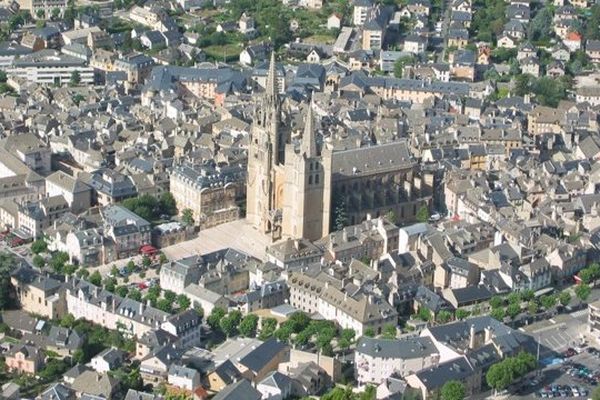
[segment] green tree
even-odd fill
[[[121,286],[117,286],[115,290],[115,293],[121,297],[126,297],[129,291],[128,287],[124,285],[119,285]]]
[[[334,221],[334,228],[337,232],[341,230],[348,224],[348,220],[346,208],[346,201],[341,197],[339,197],[334,200],[334,209],[333,213]]]
[[[208,325],[214,330],[218,329],[220,326],[220,322],[222,318],[226,315],[226,311],[223,309],[219,307],[214,307],[210,315],[208,316],[207,321]]]
[[[187,208],[183,210],[182,209],[181,218],[182,223],[186,225],[186,226],[190,226],[194,225],[195,222],[193,216],[193,212],[191,209]]]
[[[525,290],[520,293],[521,299],[522,301],[527,302],[531,301],[534,297],[535,296],[535,292],[533,290],[529,289]]]
[[[260,340],[264,340],[268,339],[273,336],[274,333],[277,328],[277,320],[274,318],[263,318],[261,321],[261,328],[259,338]]]
[[[96,286],[100,286],[102,282],[102,277],[99,272],[100,271],[96,270],[89,276],[89,282],[94,285]]]
[[[432,318],[432,316],[431,312],[428,308],[424,307],[419,307],[416,317],[421,320],[427,322],[431,320]]]
[[[45,17],[45,10],[43,9],[39,9],[36,11],[36,15],[38,19],[44,19]]]
[[[151,263],[152,265],[152,260],[146,255],[144,255],[142,259],[142,265],[146,268],[150,267]]]
[[[168,259],[165,254],[161,252],[159,255],[159,262],[161,265],[166,263],[168,260]]]
[[[506,363],[501,362],[491,366],[488,371],[486,375],[486,381],[489,386],[494,389],[498,391],[503,390],[511,384],[514,379],[513,374],[509,367]]]
[[[441,389],[441,400],[463,400],[465,397],[465,388],[463,384],[459,381],[455,380],[450,380],[443,385]]]
[[[221,319],[220,323],[220,327],[223,332],[227,337],[231,337],[237,334],[237,329],[240,323],[242,317],[240,312],[238,310],[234,310]]]
[[[78,70],[74,70],[71,74],[70,79],[70,84],[74,86],[79,85],[81,81],[81,76],[79,71]]]
[[[512,319],[513,319],[520,314],[521,310],[521,309],[520,305],[516,303],[512,303],[511,305],[510,303],[506,309],[506,314]]]
[[[52,19],[58,19],[60,17],[61,13],[61,9],[56,7],[51,10],[51,15]]]
[[[489,303],[493,310],[501,307],[504,305],[504,301],[501,296],[495,295],[490,299]]]
[[[70,313],[66,313],[61,319],[60,324],[61,327],[69,328],[73,328],[75,324],[76,321],[74,316]]]
[[[258,325],[259,317],[253,314],[247,314],[241,321],[239,325],[239,331],[242,336],[247,337],[255,337],[256,335]]]
[[[505,315],[505,310],[502,308],[495,308],[490,312],[490,316],[495,319],[499,321],[502,321],[504,318],[506,314]]]
[[[422,222],[427,222],[430,216],[429,213],[429,209],[427,205],[422,205],[418,210],[415,217],[417,221]]]
[[[127,293],[127,297],[136,301],[142,301],[142,295],[140,291],[136,288],[132,288],[131,290],[130,288],[128,295]]]
[[[470,312],[466,310],[460,308],[456,310],[455,314],[455,318],[459,320],[462,320],[466,318],[470,315]]]
[[[532,19],[528,26],[528,39],[534,42],[541,41],[546,41],[550,39],[553,24],[552,20],[553,18],[551,10],[546,6],[538,11]]]
[[[7,75],[5,71],[0,71],[0,83],[6,83],[8,78],[7,79]]]
[[[168,313],[172,313],[172,302],[165,298],[161,298],[163,299],[158,299],[156,303],[156,306],[158,309]]]
[[[600,387],[595,389],[594,389],[592,393],[592,400],[600,400]]]
[[[373,337],[375,336],[375,332],[373,328],[369,327],[364,331],[363,335],[366,337]]]
[[[47,251],[47,245],[46,241],[42,239],[39,239],[34,241],[31,245],[31,251],[36,255]]]
[[[384,326],[382,337],[388,339],[395,339],[397,334],[397,330],[395,326],[390,324]]]
[[[528,313],[531,315],[535,315],[539,311],[539,307],[537,302],[534,300],[530,300],[532,301],[529,301],[527,309],[528,309]]]
[[[405,66],[414,64],[416,60],[414,56],[404,56],[397,59],[394,64],[394,76],[398,78],[402,78]]]
[[[186,310],[190,307],[191,303],[190,299],[184,294],[180,294],[176,297],[176,301],[178,305],[181,310]]]
[[[578,285],[575,289],[575,293],[577,297],[578,297],[580,301],[584,302],[587,300],[591,293],[591,287],[587,284],[583,283]]]
[[[75,350],[72,356],[73,362],[75,362],[77,364],[82,364],[86,362],[86,356],[84,351],[80,348],[79,348]]]
[[[567,291],[562,291],[559,296],[559,301],[561,304],[561,305],[566,307],[566,306],[570,304],[572,295]]]
[[[32,262],[34,266],[40,269],[44,267],[46,263],[44,258],[38,254],[37,254],[32,258]]]
[[[452,319],[452,314],[450,311],[444,310],[440,310],[442,311],[439,311],[436,317],[436,322],[442,324],[444,324],[448,322]]]
[[[349,348],[352,343],[353,343],[356,333],[353,329],[342,329],[338,343],[339,347],[343,349],[345,349]]]
[[[177,211],[176,202],[173,196],[170,192],[165,192],[161,194],[159,202],[160,204],[161,212],[168,215],[176,215]]]
[[[512,292],[507,296],[507,300],[509,304],[520,304],[521,300],[521,297],[519,293],[517,292]]]
[[[556,305],[557,301],[557,297],[553,295],[543,295],[545,296],[541,296],[540,301],[541,305],[545,308],[544,309],[548,310],[552,308]]]

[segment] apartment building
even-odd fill
[[[39,274],[31,268],[24,266],[19,266],[11,275],[11,283],[15,290],[16,298],[19,304],[24,311],[42,316],[54,320],[62,318],[67,312],[67,305],[65,301],[63,290],[61,282],[53,278]]]
[[[7,70],[8,76],[15,76],[33,82],[54,85],[60,85],[69,83],[74,73],[79,73],[80,83],[87,84],[93,84],[95,81],[94,69],[87,65],[85,61],[79,58],[63,54],[55,50],[45,49],[37,52],[22,56],[14,60],[11,65]]]
[[[361,337],[357,343],[354,362],[356,378],[360,386],[368,384],[378,385],[394,374],[404,377],[424,369],[437,366],[439,359],[439,352],[433,343],[429,338],[415,337],[400,339],[380,339],[365,337]]]
[[[383,299],[373,294],[359,290],[355,293],[349,293],[329,283],[302,273],[290,273],[288,280],[288,284],[290,292],[290,305],[310,314],[318,313],[328,320],[334,321],[343,328],[354,329],[358,337],[363,335],[366,330],[370,328],[377,334],[381,333],[384,326],[390,324],[397,325],[397,311]]]

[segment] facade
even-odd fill
[[[238,219],[240,210],[236,200],[243,197],[243,186],[244,171],[238,166],[231,167],[180,165],[173,168],[170,177],[170,191],[175,199],[178,210],[188,209],[192,210],[194,221],[203,228],[208,228],[223,223]]]
[[[427,368],[435,367],[439,361],[439,352],[430,339],[417,337],[396,340],[361,337],[357,343],[355,357],[355,377],[360,385],[372,384],[377,385],[384,383],[386,379],[395,374],[403,377]]]
[[[22,309],[27,312],[43,316],[50,319],[59,319],[67,314],[67,305],[64,298],[62,283],[53,278],[44,276],[37,273],[31,268],[23,266],[16,269],[11,275],[11,283],[15,289],[17,299]]]
[[[290,305],[309,314],[318,313],[328,320],[332,320],[344,328],[354,329],[358,337],[362,335],[369,327],[377,334],[381,333],[385,325],[391,324],[395,326],[397,322],[397,311],[384,300],[372,294],[359,292],[351,295],[328,283],[301,273],[291,273],[288,279],[288,284],[290,292]]]
[[[316,131],[317,127],[312,104],[307,107],[302,137],[298,146],[290,142],[289,121],[282,120],[282,104],[277,91],[275,76],[275,63],[273,54],[271,62],[266,92],[256,110],[250,138],[247,186],[247,220],[262,232],[270,234],[273,239],[286,237],[316,240],[329,233],[333,215],[341,208],[345,209],[350,224],[360,223],[369,215],[376,217],[393,211],[401,222],[414,220],[418,207],[429,202],[431,190],[429,184],[415,174],[415,164],[410,155],[406,142],[401,141],[343,151],[334,151],[324,145],[321,150],[317,144]]]
[[[95,82],[94,69],[86,65],[84,60],[79,58],[62,54],[57,51],[48,49],[39,51],[13,60],[12,64],[7,71],[8,75],[12,75],[33,82],[59,85],[69,83],[74,73],[79,74],[81,83],[92,84]]]
[[[588,304],[588,326],[590,334],[594,337],[597,341],[600,340],[600,301],[596,301]]]

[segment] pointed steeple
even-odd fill
[[[308,109],[305,117],[305,121],[306,121],[301,144],[301,150],[307,157],[311,158],[317,156],[317,148],[316,143],[314,122],[313,107],[312,99],[311,102],[308,106]]]
[[[267,96],[275,97],[278,92],[278,88],[276,70],[275,59],[275,55],[274,50],[271,54],[270,62],[269,66],[269,70],[266,83],[266,92]]]

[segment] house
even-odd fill
[[[91,206],[91,201],[92,189],[82,181],[69,175],[62,171],[57,171],[46,177],[46,193],[49,197],[60,196],[64,198],[72,212],[77,214],[90,208]]]
[[[590,59],[591,61],[596,63],[600,62],[600,40],[587,40],[585,50],[587,55]]]
[[[581,49],[582,47],[582,42],[583,38],[581,34],[575,31],[570,31],[563,40],[563,44],[572,52],[574,52]]]
[[[75,351],[83,346],[84,342],[84,336],[76,331],[71,329],[52,325],[48,334],[47,349],[51,350],[62,356],[72,355]]]
[[[119,381],[115,378],[106,373],[103,374],[87,370],[89,371],[85,371],[74,379],[71,387],[76,393],[79,398],[84,394],[96,396],[101,396],[107,399],[112,398],[117,392],[119,388]]]
[[[243,377],[254,383],[260,382],[271,372],[277,370],[278,365],[289,358],[289,347],[275,339],[272,338],[263,342],[251,351],[240,358],[232,361],[236,368]]]
[[[262,394],[256,389],[252,386],[248,380],[243,379],[227,386],[217,393],[212,399],[215,400],[237,400],[241,399],[248,400],[262,400]]]
[[[63,293],[64,290],[61,282],[53,278],[39,274],[31,268],[27,266],[19,266],[11,274],[11,284],[15,288],[16,296],[21,308],[26,312],[33,313],[52,319],[59,319],[67,314],[67,307]]]
[[[251,45],[242,50],[239,57],[239,62],[244,65],[253,65],[259,62],[263,62],[267,60],[271,51],[271,45],[264,43],[260,43],[262,44]]]
[[[142,246],[151,244],[151,227],[150,223],[131,211],[120,205],[113,204],[100,208],[100,214],[103,220],[104,230],[106,259],[118,259],[138,255]]]
[[[358,341],[356,346],[354,367],[355,376],[360,386],[368,384],[379,385],[393,375],[406,376],[437,365],[439,361],[439,351],[429,338],[417,337],[410,337],[402,339],[376,339],[363,336]]]
[[[123,362],[125,357],[125,353],[118,349],[112,347],[106,349],[97,355],[92,358],[90,364],[93,369],[97,372],[102,373],[106,373],[110,371],[114,370],[120,367]]]
[[[428,400],[434,398],[438,395],[440,390],[446,382],[453,381],[457,381],[462,383],[465,389],[465,395],[470,396],[480,390],[481,386],[481,377],[473,368],[465,356],[463,356],[453,360],[441,363],[434,367],[426,369],[410,375],[405,378],[410,387],[420,390],[422,400]]]
[[[456,47],[457,49],[461,49],[467,46],[469,38],[469,34],[467,29],[461,28],[453,28],[448,30],[447,41],[448,39],[448,46],[452,47]]]
[[[517,45],[517,39],[514,38],[507,34],[504,33],[499,36],[497,43],[498,47],[506,48],[511,49],[516,47]]]
[[[176,387],[182,389],[189,391],[194,391],[200,384],[200,374],[197,370],[176,364],[172,364],[169,368],[168,375],[168,384]]]
[[[216,392],[220,392],[224,388],[229,385],[242,379],[242,376],[240,372],[230,360],[226,360],[220,364],[212,371],[207,374],[208,382],[210,390]]]
[[[8,371],[23,374],[28,374],[32,375],[38,373],[44,365],[44,355],[42,351],[35,346],[23,344],[15,344],[10,347],[6,354],[5,361]]]
[[[230,301],[224,296],[196,284],[190,284],[184,288],[184,294],[189,298],[193,305],[201,307],[205,314],[205,315],[209,315],[216,306],[227,311],[228,309]]]
[[[277,371],[274,371],[268,375],[256,385],[256,389],[261,393],[263,398],[274,399],[278,399],[282,400],[291,397],[293,382],[291,378]]]
[[[340,14],[336,13],[333,13],[328,17],[327,22],[327,29],[340,29],[342,20]]]
[[[164,36],[159,31],[155,30],[151,30],[143,33],[140,37],[140,41],[143,46],[151,50],[156,50],[154,49],[166,47],[166,41]]]
[[[67,386],[61,383],[54,383],[48,388],[42,392],[38,399],[43,400],[75,400],[75,392]]]
[[[201,327],[200,329],[201,319],[195,309],[189,309],[170,317],[161,324],[161,329],[176,337],[178,343],[181,347],[186,348],[199,345],[200,343],[200,339]]]
[[[426,37],[419,35],[411,34],[406,36],[404,43],[404,52],[407,52],[415,54],[420,54],[425,52],[427,48],[427,41]]]
[[[520,64],[522,73],[531,75],[537,78],[540,76],[540,66],[539,59],[534,56],[530,56],[520,60]]]

